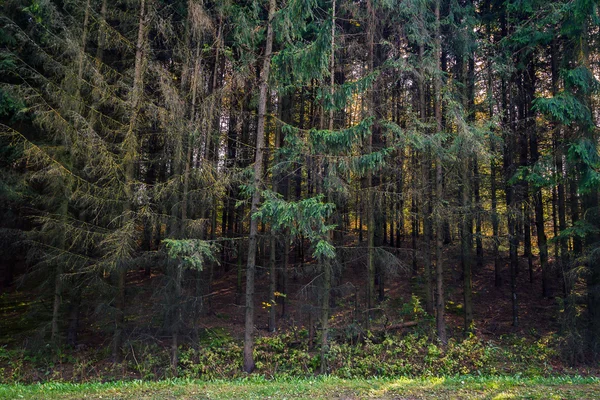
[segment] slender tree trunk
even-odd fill
[[[567,164],[570,169],[570,175],[571,175],[568,187],[569,187],[569,199],[568,203],[570,211],[571,217],[571,221],[572,225],[576,225],[580,218],[580,202],[578,192],[578,187],[577,176],[579,172],[577,166],[572,163]],[[582,252],[582,242],[580,238],[576,235],[572,237],[573,255],[577,258]]]
[[[62,288],[63,268],[60,262],[55,266],[54,286],[54,290],[53,309],[51,325],[51,342],[54,344],[58,344],[59,320],[59,315],[60,307],[62,300]]]
[[[55,268],[54,291],[53,308],[51,324],[51,341],[54,345],[58,343],[60,312],[60,308],[62,301],[62,294],[63,290],[62,283],[64,269],[59,260],[59,264]],[[79,100],[81,95],[80,91],[83,80],[83,74],[86,55],[85,50],[89,28],[90,0],[86,1],[82,31],[81,45],[79,50],[78,69],[75,98]],[[69,198],[65,196],[60,207],[60,215],[64,223],[67,219]],[[58,248],[63,250],[65,245],[66,239],[64,232],[59,232],[60,235]],[[71,312],[77,311],[78,313],[79,308],[71,308]],[[77,327],[69,324],[69,337],[72,327]]]
[[[321,260],[318,262],[322,265],[323,271],[323,293],[321,305],[321,322],[322,326],[321,347],[320,351],[321,361],[320,372],[323,374],[327,373],[328,369],[327,358],[328,349],[329,317],[330,312],[329,307],[331,284],[331,265],[329,261]]]
[[[495,147],[495,139],[491,138],[491,149],[492,157],[490,162],[491,178],[490,176],[491,184],[491,214],[493,235],[492,252],[494,259],[494,286],[499,288],[502,284],[501,271],[501,261],[499,251],[500,238],[499,233],[499,217],[497,209],[497,164],[494,158],[496,150]]]
[[[535,122],[530,116],[531,102],[534,98],[529,98],[535,91],[533,77],[529,75],[533,61],[530,55],[522,60],[526,67],[520,74],[517,104],[518,106],[518,131],[519,164],[521,168],[525,168],[529,165],[528,158],[528,140],[531,129],[535,129]],[[527,257],[530,282],[533,282],[533,263],[531,243],[531,222],[529,202],[529,183],[525,180],[521,180],[518,185],[518,204],[523,231],[523,241],[524,257]]]
[[[461,258],[463,285],[464,315],[464,333],[468,332],[471,326],[473,318],[472,313],[472,233],[471,196],[471,174],[470,167],[471,151],[467,148],[462,148],[460,154],[460,180],[459,191],[461,210],[460,228],[461,248]],[[470,121],[471,117],[470,113],[472,109],[470,101],[470,95],[468,86],[468,77],[465,73],[464,58],[460,55],[456,64],[456,71],[457,79],[462,82],[465,88],[462,90],[461,97],[463,105],[467,113],[466,119]]]
[[[479,171],[479,162],[476,155],[473,158],[473,171],[474,177],[473,181],[474,187],[473,186],[474,195],[475,227],[476,249],[477,270],[481,270],[483,267],[483,261],[484,253],[483,255],[482,220],[481,202],[480,185],[481,177]]]
[[[290,237],[289,232],[286,231],[284,235],[285,244],[284,245],[283,257],[282,276],[282,291],[283,295],[281,299],[281,318],[287,318],[287,298],[289,290],[289,282],[288,271],[289,265],[290,243]]]
[[[500,240],[499,229],[500,218],[497,209],[497,185],[498,165],[496,159],[497,155],[496,140],[492,135],[490,138],[490,149],[491,153],[490,162],[490,175],[491,197],[491,217],[493,238],[492,245],[492,253],[494,260],[494,286],[499,288],[502,284],[501,271],[501,261],[499,251]],[[493,118],[494,114],[492,58],[488,53],[487,74],[487,83],[486,88],[489,113],[489,119]],[[493,39],[491,31],[490,23],[488,21],[486,28],[488,38],[492,43]],[[486,9],[490,8],[490,2],[486,0]]]
[[[432,284],[431,255],[430,257],[431,245],[431,224],[429,210],[429,206],[426,201],[428,188],[430,181],[430,164],[428,154],[421,159],[421,185],[419,197],[420,207],[423,218],[423,233],[424,247],[423,251],[424,267],[425,293],[426,299],[425,303],[427,312],[433,315],[434,309],[434,296]],[[419,79],[419,105],[420,119],[426,123],[426,105],[425,94],[424,71],[420,71],[422,75]],[[419,45],[419,59],[424,63],[424,44]]]
[[[400,153],[399,165],[397,174],[396,195],[397,197],[394,203],[395,207],[396,230],[391,234],[395,234],[395,247],[400,249],[402,240],[404,233],[404,203],[405,199],[404,186],[404,172],[405,154],[404,150],[401,150]]]
[[[277,240],[273,231],[270,236],[270,243],[269,266],[269,302],[270,304],[269,311],[268,328],[269,332],[275,332],[277,328],[276,327],[276,302],[275,293],[277,289],[277,280],[276,257],[276,250]]]
[[[558,184],[557,186],[558,208],[559,231],[563,233],[566,229],[566,202],[565,183],[566,176],[563,163],[563,156],[558,150],[555,158]],[[559,240],[560,246],[560,262],[563,279],[563,294],[567,297],[570,293],[570,286],[568,272],[570,268],[570,264],[568,246],[568,239],[563,237]],[[560,148],[560,141],[557,139],[556,149]]]
[[[553,235],[553,240],[555,241],[553,249],[554,251],[554,266],[559,265],[559,258],[560,254],[559,249],[560,247],[558,239],[557,241],[558,235],[558,198],[556,185],[551,188],[552,197],[551,198],[552,217]],[[556,276],[560,276],[558,273]],[[557,268],[557,272],[559,271]]]
[[[556,231],[555,236],[566,229],[566,220],[565,187],[564,183],[566,179],[565,169],[563,164],[562,141],[563,128],[554,127],[552,136],[554,157],[555,169],[555,177],[557,184],[555,188],[556,196],[556,205],[558,217],[558,229],[555,228]],[[567,298],[570,293],[570,286],[567,272],[569,267],[568,239],[564,238],[560,238],[556,244],[560,252],[556,251],[559,256],[557,260],[560,267],[562,282],[563,295]],[[555,38],[551,44],[551,70],[552,92],[553,96],[558,95],[559,69],[558,42]]]
[[[507,213],[507,218],[509,242],[511,299],[512,309],[512,322],[513,326],[518,326],[518,301],[516,287],[516,275],[518,267],[518,256],[517,251],[518,243],[516,213],[514,188],[513,184],[509,183],[515,172],[514,165],[514,132],[512,120],[513,120],[514,108],[511,100],[509,104],[510,83],[506,82],[506,78],[502,78],[501,85],[502,108],[504,112],[503,123],[505,129],[503,162]],[[501,14],[501,29],[503,38],[508,35],[507,28],[506,15]]]
[[[178,225],[174,233],[177,238],[185,238],[188,219],[188,206],[189,186],[192,158],[192,153],[196,131],[192,133],[187,133],[187,141],[185,151],[184,159],[176,160],[176,170],[183,171],[183,180],[181,190],[181,205]],[[179,336],[183,319],[181,307],[182,297],[183,266],[179,265],[174,265],[173,284],[174,288],[173,295],[175,303],[174,312],[174,320],[171,327],[172,340],[171,347],[171,366],[174,374],[177,376]],[[196,109],[198,82],[200,73],[200,42],[197,42],[195,49],[193,63],[193,73],[190,81],[189,88],[191,91],[191,102],[187,111],[189,118],[193,121],[195,126],[197,126]],[[187,132],[182,132],[180,139],[182,146]],[[182,90],[188,89],[186,80],[182,80]],[[194,330],[197,331],[197,322],[194,320]],[[197,319],[200,313],[196,309],[195,316]],[[186,40],[189,44],[189,36]],[[181,148],[182,153],[185,149]]]
[[[258,108],[258,121],[256,141],[256,153],[254,167],[254,191],[252,195],[250,215],[254,215],[258,210],[261,195],[263,168],[263,156],[265,144],[265,129],[268,93],[268,83],[273,43],[273,34],[272,21],[276,7],[276,0],[270,0],[269,5],[266,40],[263,63],[260,75],[260,88]],[[244,357],[243,370],[250,374],[255,368],[253,353],[254,311],[254,299],[258,226],[258,219],[250,218],[250,230],[248,246],[248,254],[246,276],[246,300],[244,346]]]
[[[470,332],[473,321],[472,286],[472,236],[470,226],[470,221],[472,217],[470,212],[471,204],[470,206],[469,173],[469,157],[463,155],[464,159],[462,162],[462,174],[461,179],[463,183],[461,190],[461,205],[463,212],[461,223],[461,257],[463,268],[464,311],[464,328],[465,332]]]
[[[79,324],[80,316],[81,297],[82,291],[80,279],[76,279],[75,286],[71,295],[71,298],[69,306],[69,324],[67,334],[67,341],[68,345],[75,349],[78,339]]]
[[[372,309],[374,305],[375,289],[375,233],[376,229],[375,212],[375,194],[373,186],[373,173],[369,172],[367,176],[367,224],[368,230],[367,245],[368,249],[367,268],[367,291],[366,295],[367,299],[366,304],[367,311],[366,316],[366,329],[370,330],[370,322],[372,315]],[[369,23],[367,29],[367,44],[369,49],[368,64],[369,72],[372,73],[374,68],[375,48],[375,15],[373,5],[370,0],[367,0],[367,11],[369,14]],[[375,94],[372,89],[369,98],[369,107],[368,111],[370,115],[375,115]],[[367,153],[370,154],[373,150],[373,144],[376,131],[374,126],[368,140]]]
[[[242,301],[243,289],[243,256],[242,258],[243,250],[243,244],[241,240],[238,240],[237,247],[237,265],[236,288],[236,295],[235,304],[241,305]],[[240,220],[238,230],[238,239],[243,236],[243,225]],[[240,207],[239,213],[243,213],[243,207]]]
[[[535,212],[535,221],[537,236],[537,240],[540,257],[540,263],[542,274],[542,293],[543,297],[550,297],[550,279],[548,263],[548,250],[545,230],[545,226],[543,202],[543,197],[541,187],[534,187],[533,197]],[[532,59],[528,73],[528,85],[527,89],[528,109],[528,118],[530,127],[528,128],[530,144],[531,163],[534,165],[539,162],[538,136],[535,121],[535,113],[530,109],[535,95],[535,65]]]
[[[592,360],[597,361],[600,356],[600,268],[598,255],[589,255],[586,264],[589,271],[586,281],[587,291],[587,300],[589,324],[588,328],[591,333],[589,344],[589,348]],[[600,214],[598,210],[600,190],[597,185],[584,191],[582,196],[583,218],[586,222],[596,226],[600,226]],[[589,34],[589,24],[586,19],[583,28],[583,33],[581,43],[582,50],[580,51],[581,63],[591,73],[593,70],[591,65],[589,45],[591,41]],[[583,128],[583,137],[591,143],[598,143],[599,137],[595,126],[592,128]],[[597,245],[600,236],[597,231],[586,234],[584,244],[587,250]],[[591,116],[594,116],[594,104],[590,93],[584,95],[584,104],[589,108]]]
[[[411,198],[411,233],[412,267],[412,275],[415,276],[418,274],[417,251],[417,241],[419,233],[418,200],[416,176],[414,173],[411,179],[411,187],[412,191]],[[418,167],[416,151],[411,151],[411,164],[416,174]],[[426,291],[426,312],[433,316],[433,306],[429,296],[428,297]]]
[[[358,224],[358,228],[359,232],[358,237],[358,244],[360,245],[363,241],[363,208],[364,210],[363,203],[363,196],[357,195],[360,196],[357,200],[358,202],[357,209],[358,207],[358,215],[359,219]]]
[[[332,282],[332,266],[329,260],[320,259],[319,262],[323,269],[323,285],[322,292],[321,315],[322,334],[321,339],[321,350],[320,348],[321,361],[320,370],[321,374],[325,374],[328,370],[327,355],[329,351],[328,338],[329,332],[330,299]],[[330,94],[333,98],[334,89],[335,67],[335,33],[336,11],[336,0],[333,0],[332,7],[332,18],[330,50]],[[332,131],[334,127],[334,113],[332,108],[329,115],[329,130]],[[370,237],[371,226],[369,226],[369,235]],[[330,231],[330,241],[332,237],[332,233]]]
[[[533,283],[534,279],[533,256],[531,241],[531,212],[529,206],[526,202],[523,206],[524,230],[524,254],[527,258],[528,264],[529,279],[530,283]]]
[[[444,222],[441,215],[443,200],[443,169],[441,157],[438,155],[442,152],[437,150],[436,163],[436,175],[435,182],[437,206],[437,211],[435,214],[436,238],[436,289],[437,293],[436,300],[436,323],[438,336],[443,345],[447,344],[446,325],[444,316],[445,310],[443,274],[443,251]],[[440,20],[440,0],[436,0],[435,5],[435,16],[436,20],[435,33],[435,45],[436,75],[434,79],[434,110],[437,130],[438,134],[442,132],[442,117],[441,86],[440,75],[436,72],[441,70],[441,43]]]
[[[123,214],[123,227],[127,227],[131,223],[131,218],[133,198],[132,187],[134,180],[134,162],[138,154],[137,123],[143,91],[143,81],[145,52],[147,33],[146,20],[147,16],[146,7],[146,0],[140,0],[140,6],[138,32],[136,49],[134,71],[134,78],[130,100],[131,112],[128,131],[124,140],[125,156],[125,176],[124,189],[126,201]],[[116,361],[120,360],[120,353],[122,342],[124,321],[125,319],[125,284],[126,270],[123,262],[118,260],[115,273],[117,290],[115,304],[116,308],[115,325],[115,329],[113,339],[113,359]]]
[[[181,310],[182,292],[182,288],[181,286],[183,274],[183,270],[182,265],[178,264],[173,266],[174,273],[173,280],[174,292],[173,290],[174,298],[173,300],[175,305],[174,310],[174,316],[171,328],[172,333],[171,350],[171,367],[174,375],[177,375],[178,360],[179,332],[181,328],[182,314]]]

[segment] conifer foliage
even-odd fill
[[[406,280],[435,322],[436,339],[446,346],[449,337],[476,332],[479,319],[474,310],[473,277],[490,268],[495,278],[485,284],[490,290],[506,290],[513,327],[522,323],[521,294],[540,282],[539,299],[557,297],[564,351],[574,361],[597,360],[600,355],[600,165],[598,123],[600,13],[593,0],[556,1],[340,0],[5,0],[0,5],[0,284],[3,289],[26,288],[41,299],[35,343],[76,346],[83,330],[103,336],[115,361],[122,359],[129,342],[141,336],[168,338],[172,372],[177,373],[181,345],[198,345],[204,318],[214,312],[215,284],[226,285],[244,311],[243,368],[248,374],[255,369],[254,346],[261,304],[268,309],[268,330],[274,332],[288,324],[292,307],[310,328],[311,345],[318,327],[321,373],[328,373],[331,317],[348,296],[347,276],[360,277],[361,287],[355,287],[353,318],[346,324],[364,337],[377,328],[382,303],[397,280]],[[461,292],[463,326],[447,326],[448,296]]]

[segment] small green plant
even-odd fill
[[[366,332],[358,343],[346,337],[347,332],[341,331],[332,336],[327,358],[330,375],[343,378],[447,376],[464,375],[500,375],[545,376],[553,372],[552,362],[557,356],[555,338],[551,336],[533,341],[511,335],[502,337],[499,341],[487,341],[473,334],[462,340],[451,339],[446,346],[442,346],[435,337],[420,329],[415,329],[407,334],[396,333]],[[171,373],[169,352],[167,348],[156,343],[138,340],[127,342],[124,364],[102,368],[98,366],[109,357],[102,349],[89,354],[74,357],[72,352],[63,350],[56,352],[52,349],[36,353],[23,349],[9,349],[0,346],[0,378],[2,383],[69,380],[88,381],[97,379],[114,380],[135,376],[147,380],[165,379]],[[225,329],[207,329],[200,332],[197,344],[185,344],[180,347],[178,371],[180,377],[195,379],[228,379],[242,376],[242,342],[234,340]],[[308,346],[308,332],[301,326],[289,331],[257,338],[255,349],[256,374],[266,377],[311,377],[320,370],[321,359],[319,349],[310,350]],[[422,315],[418,300],[414,297],[412,304],[404,308],[409,316]],[[68,376],[64,371],[72,371]]]
[[[408,302],[402,304],[401,308],[399,309],[399,313],[401,317],[406,319],[416,320],[425,317],[426,313],[421,303],[421,300],[417,296],[413,294]]]
[[[127,344],[130,351],[126,355],[125,359],[127,362],[126,367],[131,370],[139,374],[141,378],[146,380],[151,379],[156,379],[164,376],[169,367],[169,356],[167,351],[156,344],[150,344],[138,341],[132,341]]]

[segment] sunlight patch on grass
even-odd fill
[[[494,397],[493,396],[493,400],[500,400],[513,399],[516,397],[513,395],[508,393],[504,393],[504,392],[499,394]]]
[[[566,377],[524,379],[517,377],[459,377],[412,379],[407,378],[391,379],[362,379],[348,380],[331,377],[318,377],[313,379],[299,378],[288,378],[269,380],[262,377],[250,377],[229,381],[200,381],[177,379],[154,382],[135,381],[123,382],[76,384],[68,383],[50,383],[30,385],[0,385],[0,399],[174,399],[307,399],[311,400],[337,398],[353,399],[358,398],[368,398],[385,400],[403,398],[443,399],[456,398],[486,399],[573,399],[600,398],[600,381],[596,378]]]

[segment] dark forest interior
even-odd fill
[[[600,134],[600,16],[596,0],[221,0],[4,0],[0,4],[0,364],[5,374],[30,368],[27,380],[47,380],[40,363],[70,379],[140,376],[156,378],[177,375],[227,377],[255,371],[262,374],[415,375],[574,371],[598,371],[600,356]]]

